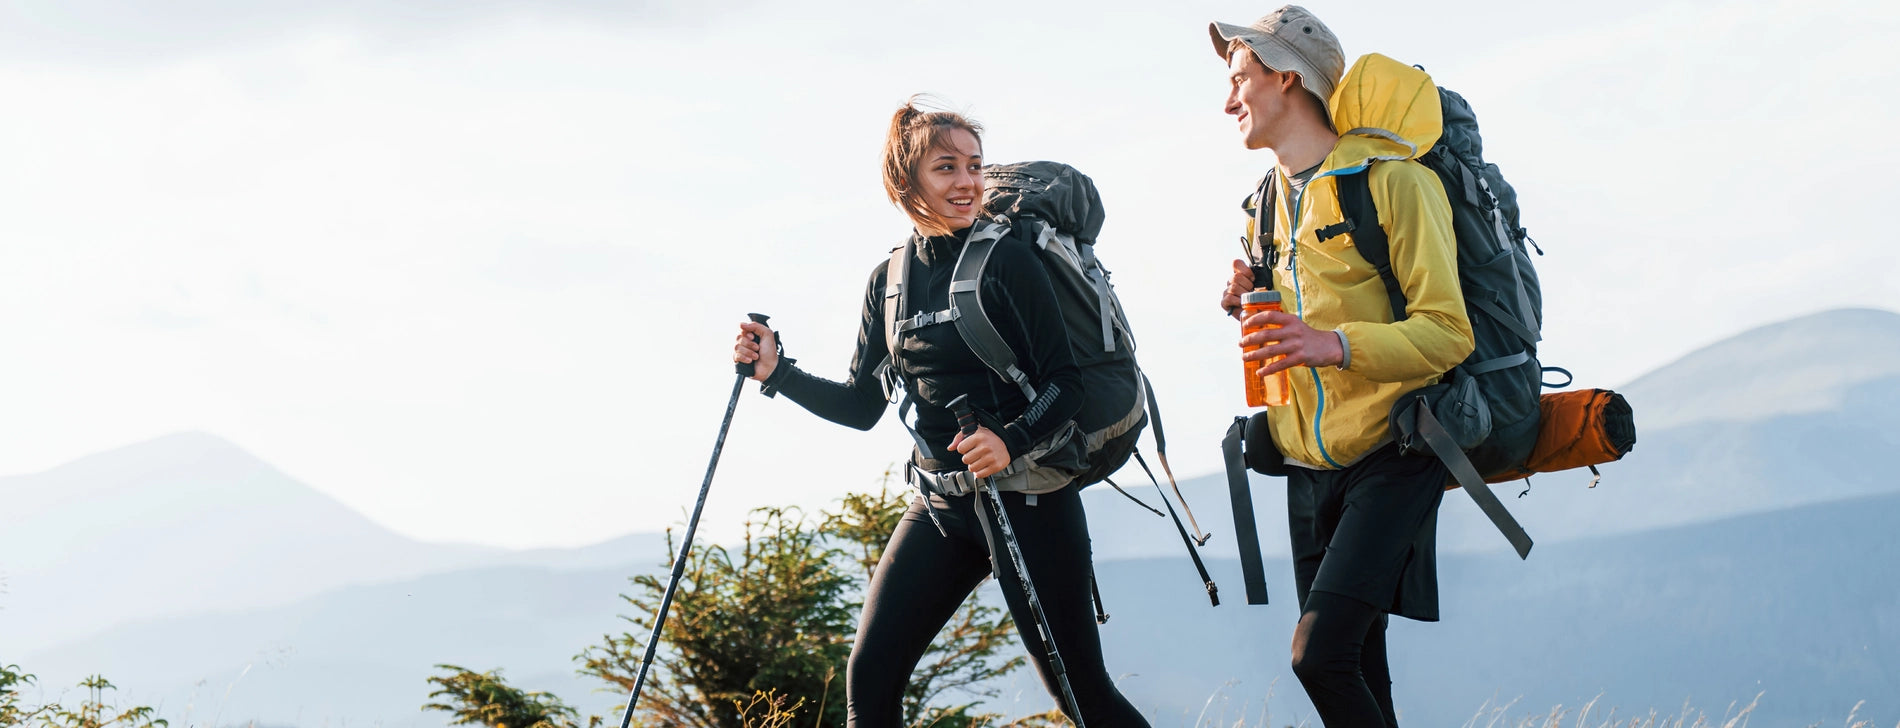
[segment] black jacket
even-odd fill
[[[947,449],[958,427],[946,404],[965,393],[988,425],[1002,438],[1013,460],[1075,415],[1082,403],[1082,380],[1048,273],[1029,243],[1016,234],[997,242],[980,283],[979,294],[990,317],[1039,395],[1034,408],[1019,389],[987,368],[960,336],[953,323],[940,323],[905,332],[895,369],[917,406],[916,431],[936,452],[923,454],[925,467],[936,470],[963,470],[960,457]],[[767,394],[781,393],[825,419],[866,431],[874,426],[888,405],[877,373],[889,350],[883,310],[888,259],[875,268],[866,287],[858,341],[845,382],[832,382],[802,371],[785,358],[763,386]],[[913,237],[916,253],[909,268],[907,307],[900,318],[947,309],[949,284],[967,229],[949,236]]]

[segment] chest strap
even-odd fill
[[[960,318],[960,311],[954,308],[929,313],[920,312],[911,317],[899,320],[894,326],[894,333],[899,334],[906,333],[930,325],[952,322]]]

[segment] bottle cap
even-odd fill
[[[1242,294],[1241,301],[1243,305],[1248,305],[1270,303],[1279,303],[1281,300],[1281,295],[1279,291],[1275,290],[1257,290]]]

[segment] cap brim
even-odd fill
[[[1216,21],[1210,23],[1209,32],[1217,53],[1225,60],[1230,61],[1227,50],[1231,41],[1240,40],[1252,50],[1256,59],[1265,67],[1275,72],[1288,71],[1299,73],[1303,86],[1331,113],[1330,93],[1332,88],[1315,88],[1316,84],[1306,62],[1282,41],[1253,27],[1232,25]]]
[[[1230,42],[1245,35],[1258,33],[1249,27],[1229,24],[1214,21],[1209,23],[1209,32],[1216,54],[1225,61],[1230,60],[1228,50]]]

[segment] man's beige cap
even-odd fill
[[[1218,55],[1227,61],[1229,41],[1240,40],[1250,48],[1263,65],[1272,70],[1298,72],[1306,89],[1315,95],[1330,112],[1330,98],[1345,70],[1343,50],[1334,34],[1309,11],[1297,5],[1285,5],[1246,27],[1217,22],[1210,23],[1209,32]]]

